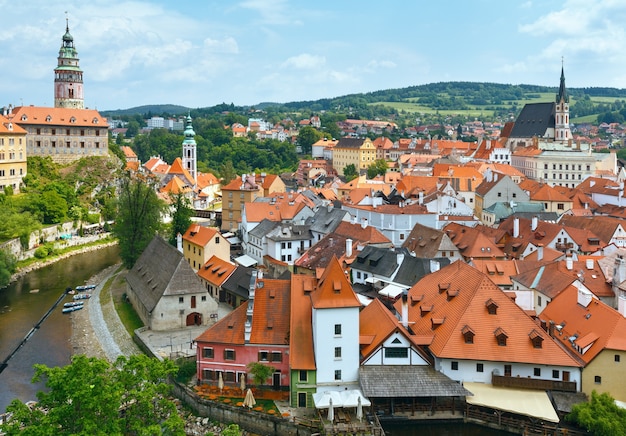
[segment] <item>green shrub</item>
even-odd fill
[[[48,250],[46,246],[39,246],[35,251],[34,256],[39,259],[43,259],[47,257],[48,255]]]

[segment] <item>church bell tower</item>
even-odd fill
[[[556,97],[555,116],[555,141],[566,143],[572,139],[572,136],[570,128],[569,111],[569,97],[565,85],[564,69],[562,65],[559,91]]]
[[[83,78],[83,72],[79,66],[79,61],[73,38],[69,31],[69,25],[67,17],[66,19],[66,31],[62,38],[62,44],[59,51],[58,64],[54,71],[55,75],[54,86],[54,107],[59,108],[84,109]]]
[[[184,131],[184,139],[182,144],[183,152],[183,156],[182,160],[183,168],[189,172],[193,180],[194,186],[194,190],[197,182],[197,167],[196,148],[195,133],[192,126],[192,119],[189,114],[186,119],[186,127]]]

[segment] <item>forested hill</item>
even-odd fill
[[[402,88],[382,90],[367,93],[353,94],[316,100],[281,103],[275,102],[262,102],[252,107],[224,103],[210,107],[192,110],[197,114],[206,115],[211,113],[238,112],[254,109],[293,112],[308,112],[331,111],[348,112],[355,110],[363,115],[363,108],[375,105],[381,105],[398,110],[404,109],[411,111],[406,105],[418,106],[432,110],[454,110],[463,111],[475,109],[487,109],[502,113],[511,110],[515,112],[526,103],[532,101],[551,101],[558,91],[557,86],[552,87],[524,84],[516,85],[480,82],[441,82]],[[581,103],[577,114],[581,116],[618,110],[622,107],[614,107],[613,102],[626,99],[626,89],[603,87],[590,87],[588,88],[567,88],[568,92],[574,102]],[[140,114],[147,118],[154,115],[173,116],[186,114],[190,109],[182,106],[161,104],[142,106],[128,109],[102,112],[106,116],[114,116],[134,114]]]

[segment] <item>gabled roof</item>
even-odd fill
[[[163,296],[195,294],[206,294],[206,291],[189,264],[178,250],[169,244],[159,236],[155,236],[143,252],[127,275],[127,281],[148,312],[152,311]]]
[[[467,259],[472,258],[504,258],[504,253],[499,246],[495,243],[493,239],[487,236],[478,229],[465,226],[455,223],[450,223],[443,229],[454,245],[458,248],[462,256]]]
[[[343,308],[348,307],[361,307],[361,304],[343,270],[342,266],[335,256],[333,257],[324,272],[311,296],[313,309]]]
[[[517,275],[519,272],[517,266],[518,260],[495,260],[475,259],[469,264],[486,275],[498,286],[512,286],[511,277]]]
[[[219,185],[219,181],[216,176],[211,173],[198,173],[197,176],[197,184],[199,189],[202,189],[208,186],[215,185]]]
[[[561,294],[551,301],[541,313],[539,317],[547,323],[553,321],[557,327],[554,337],[561,342],[572,354],[583,360],[588,365],[599,353],[606,349],[613,350],[626,351],[626,319],[618,312],[594,297],[586,307],[578,302],[578,289],[574,286],[568,286]]]
[[[206,247],[208,243],[212,241],[216,236],[223,239],[217,228],[212,227],[208,227],[202,226],[196,223],[192,223],[186,231],[182,238],[184,240],[201,247]],[[227,243],[225,240],[223,242]]]
[[[334,231],[334,235],[339,235],[366,244],[376,244],[381,245],[388,244],[392,245],[391,241],[383,234],[379,230],[372,226],[366,226],[346,221],[341,221]]]
[[[353,269],[358,269],[382,277],[390,277],[396,270],[398,266],[396,253],[387,248],[382,248],[371,246],[366,246],[363,250],[358,253],[355,260],[351,265]]]
[[[290,329],[290,367],[295,370],[315,370],[316,368],[313,340],[312,325],[312,307],[310,294],[315,287],[317,281],[314,277],[301,275],[292,275],[291,284],[291,306]]]
[[[535,322],[485,275],[462,261],[458,261],[424,277],[409,290],[408,299],[409,303],[408,316],[412,331],[417,335],[434,335],[433,341],[429,348],[432,354],[439,358],[449,358],[488,361],[531,363],[540,362],[547,365],[572,366],[581,366],[578,362],[570,356],[544,332],[539,328]],[[541,348],[535,348],[530,336],[533,331],[543,339]],[[472,343],[466,343],[463,331],[467,328],[471,329],[473,337]],[[506,346],[498,345],[497,335],[506,335]],[[396,302],[395,309],[400,311],[402,302]]]
[[[408,340],[422,356],[426,362],[431,361],[419,347],[422,345],[428,345],[432,340],[432,334],[425,337],[418,337],[410,333],[379,299],[373,299],[371,303],[364,307],[359,314],[359,336],[368,340],[361,340],[361,359],[362,361],[368,358],[370,354],[382,346],[383,342],[394,333],[398,332]]]
[[[566,288],[572,284],[576,279],[576,277],[559,269],[558,261],[549,264],[541,266],[533,270],[527,271],[521,274],[512,276],[512,279],[530,289],[535,289],[551,299],[553,299]]]
[[[402,261],[393,278],[393,282],[404,285],[411,286],[428,274],[450,264],[450,259],[439,257],[435,258],[431,257],[427,258],[415,257],[411,255],[404,255]]]
[[[178,177],[178,176],[174,176],[168,181],[166,185],[159,189],[161,193],[179,194],[184,193],[191,192],[191,187]]]
[[[250,343],[263,344],[289,344],[290,309],[291,305],[291,287],[290,280],[270,279],[257,279],[257,286],[255,291],[252,320],[252,331],[250,337]]]
[[[508,138],[521,138],[544,137],[548,128],[555,128],[555,103],[549,102],[544,103],[534,103],[526,104],[518,116]]]
[[[6,117],[0,114],[0,134],[12,134],[23,135],[27,134],[27,131],[14,122],[10,120]]]
[[[247,300],[249,297],[249,292],[250,280],[252,275],[253,269],[251,268],[238,265],[228,278],[222,285],[222,289],[223,289],[240,297]]]
[[[445,232],[417,223],[413,228],[402,245],[402,247],[407,249],[416,257],[430,258],[437,257],[442,241],[446,235]]]
[[[626,223],[622,219],[605,216],[592,216],[588,217],[570,216],[564,215],[559,222],[564,225],[564,226],[588,230],[595,234],[603,241],[608,242],[612,239],[619,226],[624,230],[626,230]]]
[[[207,261],[197,272],[198,276],[210,283],[220,287],[230,276],[237,267],[236,265],[220,258],[213,254]]]
[[[307,206],[304,202],[295,202],[281,201],[273,203],[264,201],[253,201],[244,204],[246,219],[247,222],[259,222],[264,219],[268,219],[274,221],[286,221],[294,219],[295,216]]]

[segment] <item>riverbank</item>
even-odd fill
[[[23,267],[19,267],[17,271],[11,276],[10,283],[14,282],[19,278],[33,271],[47,266],[72,256],[97,250],[118,244],[117,240],[110,241],[109,239],[104,242],[95,244],[90,242],[91,245],[83,246],[77,245],[75,250],[73,249],[64,253],[29,264]]]

